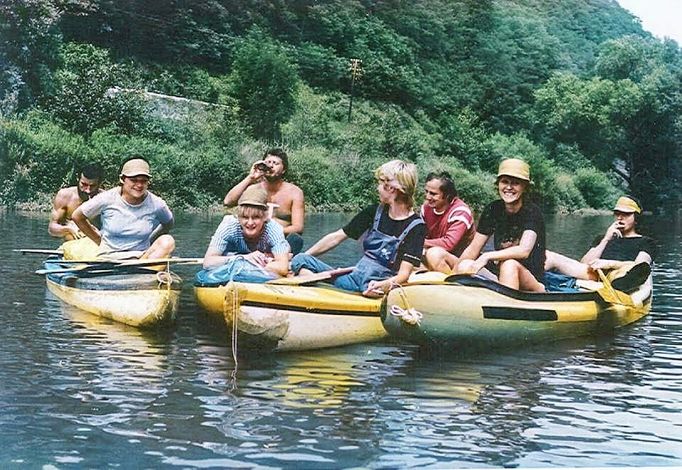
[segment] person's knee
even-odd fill
[[[500,262],[498,266],[499,268],[500,277],[511,275],[518,275],[519,271],[522,266],[517,260],[505,260]]]
[[[447,253],[442,247],[431,247],[426,250],[424,257],[426,264],[429,269],[433,269],[438,266],[445,257]]]
[[[310,260],[313,256],[303,253],[299,253],[292,258],[291,263],[291,270],[296,276],[302,268],[307,268],[311,265]]]
[[[175,241],[173,237],[168,234],[164,234],[155,240],[154,245],[157,249],[166,253],[170,253],[174,251],[175,247]]]

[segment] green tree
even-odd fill
[[[297,89],[299,85],[299,78],[295,67],[283,47],[259,30],[253,30],[241,43],[236,52],[230,79],[233,94],[239,105],[242,117],[249,127],[253,135],[266,140],[275,141],[280,139],[280,126],[288,120],[295,109]]]
[[[57,52],[61,41],[61,35],[58,28],[61,12],[54,0],[5,0],[0,5],[0,111],[5,107],[5,113],[18,109],[24,109],[51,92],[52,78],[52,71],[56,65],[58,56]]]
[[[90,135],[94,130],[113,124],[126,134],[135,131],[144,118],[144,108],[141,102],[127,94],[111,94],[110,89],[117,86],[126,86],[127,74],[125,68],[112,62],[108,52],[91,45],[68,43],[61,50],[62,64],[55,74],[57,90],[48,107],[54,115],[66,128],[83,135]]]

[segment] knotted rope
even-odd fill
[[[391,283],[392,288],[397,288],[400,296],[406,308],[403,308],[396,304],[392,305],[389,310],[389,313],[410,325],[419,325],[423,316],[423,314],[417,310],[411,307],[408,299],[403,287],[399,284],[395,284]]]

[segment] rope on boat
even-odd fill
[[[240,304],[239,297],[239,291],[234,285],[234,277],[241,272],[243,266],[239,265],[237,269],[231,271],[229,280],[226,286],[226,292],[223,304],[223,311],[226,321],[230,321],[232,325],[231,332],[231,348],[234,367],[230,375],[230,390],[235,390],[237,382],[238,360],[238,313]],[[228,264],[233,264],[238,260],[244,259],[244,256],[236,256],[228,261]],[[231,312],[231,319],[227,318],[229,312]]]
[[[409,301],[403,287],[399,284],[393,284],[392,282],[391,288],[398,288],[398,292],[404,304],[407,308],[404,309],[398,305],[395,304],[390,307],[389,311],[391,315],[397,317],[401,320],[410,325],[419,325],[423,317],[422,313],[410,306]]]
[[[158,271],[156,274],[156,279],[160,287],[164,285],[167,286],[167,289],[170,290],[173,283],[179,280],[179,277],[173,273],[169,271]]]
[[[411,308],[404,309],[397,305],[392,305],[389,310],[391,315],[399,318],[406,323],[412,325],[416,325],[420,324],[423,314],[415,309]]]

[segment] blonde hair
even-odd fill
[[[246,217],[258,215],[265,217],[267,211],[268,210],[258,206],[246,205],[241,205],[236,208],[237,217]]]
[[[388,180],[390,185],[401,192],[404,199],[410,207],[414,206],[414,196],[418,178],[416,166],[412,163],[408,163],[401,160],[393,160],[383,164],[375,170],[374,176],[378,180],[382,178]]]

